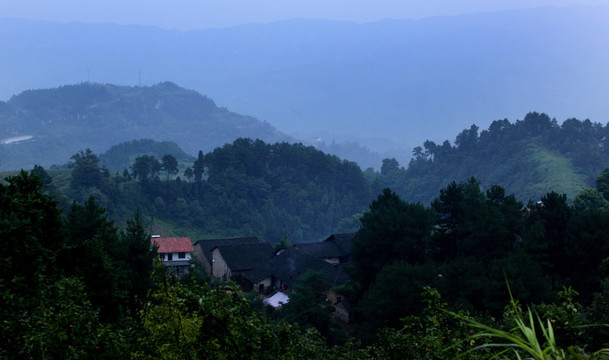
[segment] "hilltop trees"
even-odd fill
[[[143,139],[139,140],[135,140],[114,145],[100,156],[101,164],[112,172],[120,172],[131,167],[135,156],[146,154],[161,159],[166,155],[171,155],[179,162],[184,162],[191,161],[192,157],[184,152],[176,143],[168,141],[156,141],[149,139]]]
[[[74,189],[95,187],[100,185],[102,181],[102,174],[99,165],[100,161],[98,156],[93,153],[90,148],[83,151],[81,151],[75,154],[71,157],[72,160],[68,167],[73,168],[71,186]]]
[[[511,124],[507,119],[493,121],[488,129],[480,131],[476,124],[458,134],[452,144],[447,140],[440,144],[427,140],[424,144],[413,149],[413,157],[406,168],[397,168],[389,158],[384,161],[380,176],[381,183],[395,191],[404,199],[428,204],[432,202],[441,188],[452,181],[465,181],[473,175],[484,184],[502,184],[509,193],[513,193],[523,200],[540,199],[549,189],[568,194],[572,199],[584,187],[592,186],[596,177],[609,162],[609,126],[585,120],[567,119],[560,127],[556,120],[543,113],[532,112]],[[599,192],[604,192],[604,181],[602,177]]]
[[[162,168],[161,164],[154,156],[148,155],[139,155],[135,160],[134,164],[131,166],[133,175],[141,181],[145,183],[152,179]]]
[[[169,176],[178,173],[178,163],[175,157],[169,154],[167,154],[163,156],[161,163],[161,170],[167,171],[166,172],[167,176],[166,180],[169,180]]]
[[[98,203],[103,205],[112,217],[124,217],[138,210],[144,215],[168,220],[191,229],[195,228],[202,233],[223,236],[259,236],[273,242],[286,236],[295,241],[318,239],[337,231],[355,231],[357,224],[352,219],[366,204],[371,198],[370,188],[360,169],[355,163],[344,161],[305,145],[283,143],[271,145],[261,141],[242,138],[206,154],[200,151],[198,157],[191,163],[177,163],[176,158],[166,153],[161,163],[153,155],[143,154],[136,157],[131,167],[131,172],[113,176],[98,168],[101,178],[97,185],[68,194],[84,203],[92,194]],[[183,178],[170,179],[178,167],[185,168]],[[73,183],[79,182],[79,174],[74,172]],[[79,153],[74,157],[79,159],[85,156]],[[92,158],[95,154],[82,152]],[[113,162],[113,158],[105,158],[109,162]],[[140,181],[131,181],[132,177]]]

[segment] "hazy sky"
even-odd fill
[[[315,18],[361,22],[366,22],[389,18],[401,19],[480,12],[536,7],[547,5],[562,6],[573,4],[609,4],[609,0],[0,0],[0,16],[58,21],[107,22],[122,24],[137,24],[154,25],[164,28],[185,30],[224,27],[253,22],[265,23],[288,18]]]

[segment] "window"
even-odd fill
[[[187,256],[185,256],[185,252],[179,252],[178,254],[178,258],[181,259],[183,259]]]
[[[162,254],[158,254],[160,259],[163,260],[164,260],[164,254],[160,253]]]
[[[171,253],[167,254],[167,259],[168,261],[172,261],[173,259],[173,255],[174,254]]]

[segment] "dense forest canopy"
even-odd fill
[[[301,144],[278,143],[271,145],[259,140],[241,138],[205,154],[201,150],[195,159],[182,156],[178,159],[169,153],[157,158],[153,152],[161,149],[174,150],[170,144],[140,141],[122,144],[99,156],[88,150],[72,155],[70,178],[58,186],[67,207],[71,198],[84,203],[91,194],[105,207],[110,215],[119,222],[131,213],[139,210],[146,219],[154,218],[156,224],[164,224],[176,231],[183,231],[195,238],[208,238],[234,236],[257,236],[267,241],[276,242],[287,236],[293,243],[317,241],[335,232],[354,231],[357,227],[357,214],[363,211],[374,195],[369,183],[357,165]],[[108,164],[124,162],[127,158],[133,159],[129,167],[112,173],[101,165],[102,160]]]

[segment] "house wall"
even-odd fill
[[[203,265],[204,269],[207,274],[212,275],[212,272],[211,265],[208,260],[206,256],[204,255],[203,250],[201,246],[195,246],[195,255],[200,263]]]
[[[189,261],[191,258],[191,253],[187,253],[185,254],[185,258],[179,258],[178,255],[180,253],[171,253],[172,255],[172,261],[182,260],[185,261]],[[164,261],[168,261],[168,254],[170,253],[163,253],[164,257]]]
[[[326,298],[331,301],[333,305],[334,304],[341,302],[344,298],[342,295],[335,292],[331,290],[327,290],[329,291],[326,294]]]
[[[342,321],[347,324],[350,322],[350,316],[349,312],[343,304],[344,303],[339,303],[334,305],[335,313],[334,311],[334,316],[338,318]]]
[[[350,319],[350,315],[349,312],[342,302],[342,296],[334,291],[329,290],[326,294],[327,299],[332,303],[335,310],[334,316],[338,318],[345,323],[349,323]]]
[[[223,258],[219,250],[217,248],[212,251],[212,267],[211,265],[212,272],[212,276],[217,278],[221,278],[230,279],[231,275],[231,271],[226,262]]]
[[[289,284],[282,281],[278,279],[275,279],[275,281],[273,285],[276,286],[276,290],[284,291],[289,291],[291,287],[290,286]]]
[[[271,277],[269,277],[259,282],[254,284],[254,290],[257,291],[259,290],[260,285],[264,285],[264,292],[266,293],[272,289],[273,283]]]

